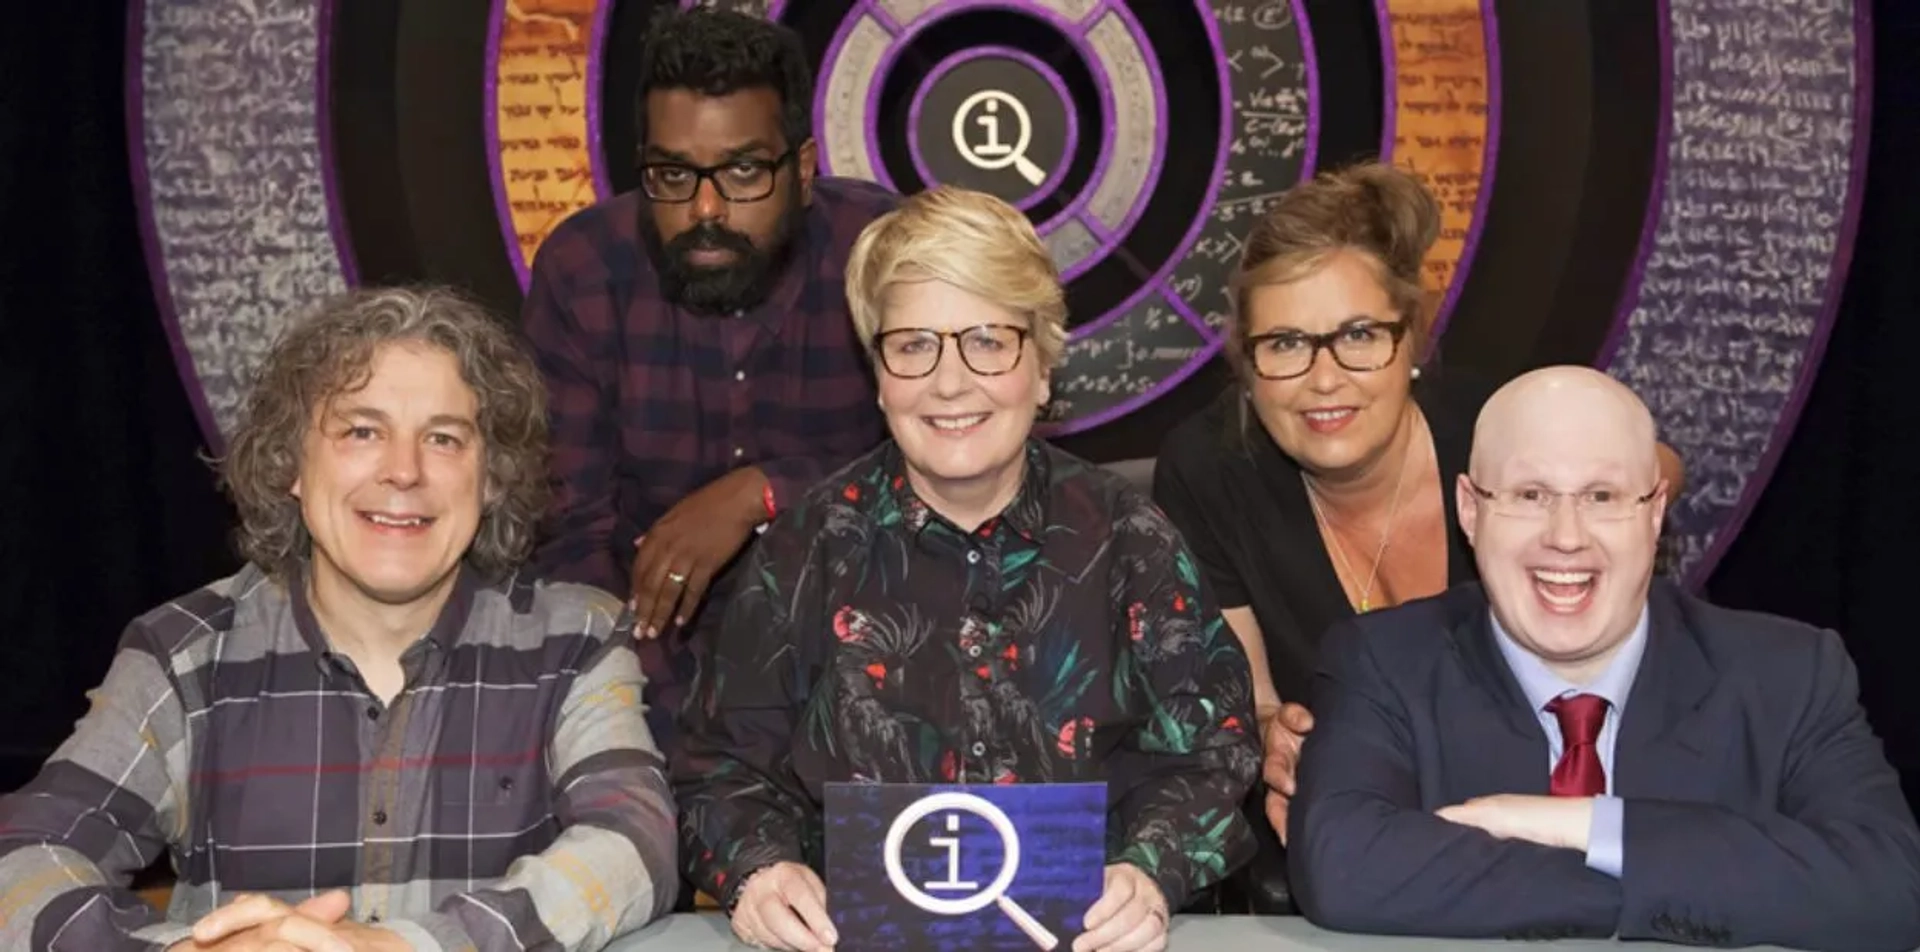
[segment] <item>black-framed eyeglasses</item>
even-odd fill
[[[1396,358],[1399,343],[1408,331],[1408,323],[1405,319],[1393,322],[1353,321],[1327,333],[1315,334],[1290,329],[1274,331],[1250,337],[1245,344],[1246,355],[1256,374],[1264,379],[1283,380],[1303,376],[1309,372],[1322,349],[1329,351],[1338,365],[1351,372],[1370,372],[1386,366]]]
[[[795,158],[799,150],[791,148],[774,159],[739,158],[711,166],[697,166],[682,162],[660,161],[642,163],[639,168],[643,190],[651,200],[668,203],[685,203],[693,200],[703,180],[711,181],[723,201],[746,203],[764,200],[773,193],[781,167]]]
[[[935,371],[946,349],[946,340],[953,339],[965,367],[981,376],[996,376],[1010,372],[1019,365],[1030,331],[1026,328],[1003,324],[984,324],[952,331],[940,331],[923,328],[896,328],[875,334],[873,348],[885,370],[895,377],[910,379],[926,377]]]
[[[1595,487],[1573,492],[1556,491],[1533,485],[1501,490],[1488,490],[1470,478],[1468,482],[1474,493],[1489,503],[1494,512],[1508,517],[1542,521],[1549,517],[1562,498],[1572,498],[1577,513],[1583,518],[1595,521],[1618,521],[1629,517],[1641,506],[1650,503],[1666,485],[1664,480],[1657,481],[1654,487],[1645,494],[1636,496],[1627,491],[1609,487]]]

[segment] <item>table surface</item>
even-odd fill
[[[1423,952],[1449,952],[1487,949],[1486,940],[1451,940],[1353,935],[1324,931],[1297,917],[1211,916],[1178,916],[1173,920],[1169,949],[1203,949],[1207,952]],[[674,915],[614,942],[606,952],[651,952],[658,949],[679,952],[716,952],[749,949],[733,940],[726,916],[718,913],[689,913]],[[1523,943],[1526,950],[1624,948],[1625,944],[1607,940],[1561,940]],[[1658,944],[1634,943],[1638,949]],[[1069,947],[1063,936],[1062,952]]]

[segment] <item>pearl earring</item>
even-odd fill
[[[1420,378],[1422,373],[1421,368],[1417,366],[1411,369],[1411,379],[1417,380]]]

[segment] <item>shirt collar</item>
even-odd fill
[[[1574,685],[1552,672],[1541,659],[1524,649],[1508,635],[1489,608],[1489,616],[1496,644],[1534,711],[1538,713],[1553,699],[1582,692],[1597,695],[1607,700],[1614,714],[1622,713],[1638,671],[1648,638],[1649,612],[1644,605],[1635,627],[1614,657],[1593,683],[1583,687]]]
[[[475,591],[479,585],[476,573],[463,562],[457,568],[453,589],[435,622],[423,636],[422,641],[442,651],[449,651],[461,640],[466,628]],[[288,597],[296,629],[307,646],[323,660],[333,656],[336,652],[320,627],[308,599],[307,584],[311,564],[303,558],[286,575]]]
[[[936,522],[957,532],[958,528],[936,513],[919,497],[906,477],[906,463],[897,441],[888,440],[881,466],[872,471],[864,490],[851,484],[844,496],[870,514],[891,509],[899,513],[902,522],[910,532],[917,533]],[[988,538],[1002,526],[1029,542],[1037,542],[1046,523],[1046,503],[1051,477],[1051,462],[1042,443],[1030,437],[1025,444],[1025,469],[1020,487],[1012,501],[998,514],[984,522],[974,534]]]

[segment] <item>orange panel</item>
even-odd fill
[[[1421,178],[1442,205],[1442,231],[1426,263],[1427,287],[1442,294],[1452,288],[1463,261],[1470,255],[1484,170],[1490,160],[1489,136],[1492,75],[1486,41],[1487,23],[1479,0],[1386,0],[1393,46],[1391,57],[1394,75],[1391,162]]]
[[[510,253],[522,275],[541,243],[565,217],[596,202],[592,150],[589,138],[587,74],[597,10],[603,0],[507,0],[497,6],[494,117],[497,153],[495,190],[518,241]]]

